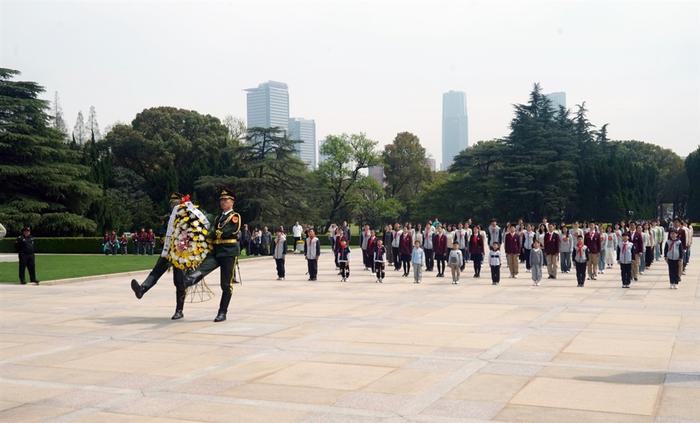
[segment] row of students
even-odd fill
[[[523,226],[509,225],[504,237],[506,256],[510,276],[514,278],[518,275],[518,259],[525,261],[527,270],[533,273],[533,283],[538,285],[542,278],[541,266],[546,265],[549,279],[555,279],[557,275],[557,262],[561,261],[561,272],[569,273],[573,261],[577,271],[577,279],[581,278],[581,269],[583,262],[589,279],[593,280],[606,268],[611,268],[616,260],[622,264],[630,256],[630,278],[636,280],[647,266],[651,250],[651,262],[655,260],[655,242],[665,232],[653,223],[642,227],[631,222],[629,226],[608,226],[604,233],[593,223],[583,230],[576,222],[569,228],[557,229],[555,225],[549,223],[545,233],[535,234],[530,224],[518,232]],[[474,265],[474,278],[480,277],[481,263],[484,257],[484,246],[486,238],[501,239],[500,232],[490,228],[488,236],[477,224],[473,229],[462,225],[452,226],[449,234],[440,223],[436,226],[429,222],[424,231],[419,224],[414,230],[409,223],[404,227],[386,225],[384,234],[380,239],[367,225],[360,236],[365,268],[377,274],[377,281],[382,282],[385,276],[385,266],[392,263],[397,271],[403,267],[403,276],[408,278],[412,264],[414,268],[414,279],[420,281],[423,270],[431,271],[437,262],[438,277],[443,277],[447,266],[451,270],[453,282],[458,282],[461,274],[470,258]],[[683,256],[679,258],[679,279],[689,258],[689,244],[692,240],[692,233],[678,219],[675,230]],[[344,281],[349,275],[348,258],[339,254],[340,246],[350,249],[343,230],[339,230],[335,240],[336,267],[341,268],[340,262],[346,263]],[[414,259],[414,251],[416,246],[422,250],[419,269]],[[632,243],[634,250],[628,250],[623,246],[622,234],[627,234],[626,241]],[[303,248],[313,256],[320,245],[316,238],[314,248]],[[497,261],[501,265],[501,257],[492,257],[489,250],[489,265]],[[310,280],[315,280],[317,272],[310,263]],[[626,253],[624,258],[619,260],[622,248]],[[581,249],[579,241],[583,242],[585,249]],[[385,240],[392,246],[384,246]]]

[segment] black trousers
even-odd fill
[[[621,277],[623,286],[629,286],[631,281],[631,269],[632,263],[628,263],[626,264],[620,263],[621,273]]]
[[[341,277],[344,279],[346,279],[349,277],[350,271],[349,267],[347,262],[340,262],[339,264]]]
[[[307,259],[307,264],[309,276],[310,279],[315,280],[316,280],[317,276],[318,268],[318,259]]]
[[[385,275],[385,264],[382,262],[375,262],[374,264],[376,271],[377,279],[382,280],[384,279]]]
[[[584,285],[585,281],[587,265],[587,262],[579,263],[581,262],[575,261],[574,260],[576,271],[577,283],[580,285]]]
[[[645,248],[645,265],[646,267],[650,267],[653,261],[654,257],[654,252],[653,247],[648,246],[646,247]]]
[[[669,271],[669,275],[670,283],[672,284],[676,284],[680,281],[679,268],[679,260],[672,260],[668,259],[667,262]]]
[[[186,287],[184,281],[184,272],[181,270],[173,267],[173,282],[176,288],[176,311],[183,312],[186,295]]]
[[[475,273],[478,277],[480,274],[483,258],[483,254],[475,253],[471,255],[471,256]]]
[[[401,267],[401,258],[398,247],[392,247],[392,252],[394,260],[394,264],[395,270],[399,270]]]
[[[368,250],[364,249],[361,250],[362,252],[363,265],[365,268],[369,268],[371,267],[370,263],[370,259]]]
[[[202,274],[198,277],[197,282],[217,268],[220,268],[220,284],[222,292],[218,313],[226,313],[232,297],[233,289],[233,285],[236,280],[235,267],[238,257],[234,256],[216,257],[213,253],[206,257],[202,263],[197,269]]]
[[[285,276],[285,260],[286,259],[283,258],[279,259],[275,259],[276,265],[277,274],[279,278],[284,278]]]
[[[446,258],[444,254],[436,254],[437,271],[439,275],[444,275],[445,268],[446,262]]]
[[[159,257],[150,273],[141,285],[144,293],[151,289],[166,272],[171,266],[170,262],[166,259],[162,257]],[[176,311],[183,311],[186,295],[186,289],[187,287],[184,280],[185,275],[183,271],[173,266],[173,282],[176,289]]]
[[[434,253],[432,249],[426,249],[425,251],[424,249],[426,264],[426,268],[425,270],[429,272],[433,270],[434,266]]]
[[[35,254],[25,254],[19,253],[19,279],[21,283],[26,283],[25,278],[25,269],[28,270],[31,282],[36,282],[37,280],[35,270]]]
[[[407,254],[401,254],[401,262],[403,267],[404,275],[408,275],[410,271],[411,267],[411,255]]]
[[[460,250],[462,253],[462,257],[464,258],[460,267],[460,270],[464,270],[469,257],[466,249],[460,249]]]
[[[500,281],[500,265],[495,266],[491,265],[490,268],[491,268],[491,272],[492,282],[495,283],[499,283]]]
[[[530,253],[531,249],[523,248],[524,252],[526,267],[527,271],[531,269],[530,257]]]

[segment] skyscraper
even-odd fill
[[[551,103],[552,107],[555,111],[558,111],[560,106],[566,107],[566,92],[552,92],[554,93],[545,94],[545,97],[549,99]]]
[[[278,127],[287,132],[289,119],[289,98],[287,84],[274,81],[269,81],[260,84],[255,88],[246,89],[247,95],[247,127],[261,127],[265,128]]]
[[[317,157],[318,149],[315,130],[315,121],[310,119],[298,118],[290,118],[288,121],[288,135],[290,139],[302,141],[302,143],[296,145],[298,155],[311,169],[315,169],[317,167],[318,161]]]
[[[466,96],[464,92],[450,90],[443,94],[442,138],[442,164],[441,168],[445,170],[449,168],[457,154],[468,147],[468,122],[466,106]]]
[[[378,182],[380,186],[384,187],[386,184],[386,179],[384,171],[384,166],[378,165],[373,166],[368,166],[368,176],[374,179]]]

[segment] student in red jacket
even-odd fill
[[[600,233],[596,230],[596,226],[594,222],[589,222],[589,230],[584,237],[584,243],[588,249],[588,255],[589,259],[587,263],[589,279],[594,280],[596,279],[599,265],[601,246],[601,240]],[[643,249],[643,243],[642,245],[642,251]]]
[[[403,272],[403,277],[408,277],[410,271],[411,263],[411,259],[413,247],[413,242],[411,234],[409,229],[405,229],[401,236],[399,244],[399,250],[404,273]]]
[[[548,272],[548,279],[556,279],[559,256],[560,236],[555,230],[556,228],[554,224],[550,223],[548,225],[547,231],[544,236],[544,251]]]
[[[519,257],[521,249],[520,239],[520,235],[515,232],[515,225],[508,225],[508,231],[505,237],[505,249],[508,266],[511,278],[517,278],[519,262]]]
[[[632,267],[631,271],[634,281],[637,281],[638,279],[640,264],[640,259],[645,249],[643,239],[642,225],[630,224],[630,230],[631,234],[629,239],[634,246]]]
[[[373,230],[370,231],[370,236],[367,242],[367,254],[369,257],[368,262],[370,266],[372,273],[376,273],[374,258],[374,255],[376,251],[377,245],[377,241],[376,232]]]
[[[442,226],[439,226],[436,233],[433,236],[433,250],[437,267],[438,272],[437,277],[444,277],[445,266],[448,252],[447,249],[447,238],[445,234]]]
[[[481,267],[484,255],[484,237],[482,233],[481,228],[478,224],[474,228],[469,240],[469,249],[473,263],[475,273],[474,274],[475,279],[480,277]]]

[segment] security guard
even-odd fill
[[[142,284],[139,284],[137,280],[132,279],[131,283],[131,287],[135,294],[136,298],[141,299],[144,294],[153,287],[164,273],[172,266],[165,254],[161,254],[152,270]],[[186,287],[184,284],[184,272],[173,266],[173,282],[176,288],[176,309],[171,319],[175,321],[184,317],[183,310],[186,297]],[[173,193],[170,197],[170,205],[171,209],[179,205],[181,200],[184,196],[179,193]]]
[[[16,238],[15,247],[19,257],[19,278],[21,284],[26,284],[25,277],[25,268],[29,273],[31,283],[40,284],[36,277],[35,268],[35,254],[34,241],[31,235],[29,226],[23,228],[21,235]]]
[[[228,308],[232,295],[234,283],[238,283],[235,279],[235,268],[240,252],[240,247],[238,239],[242,223],[240,215],[234,212],[233,208],[236,198],[235,194],[230,189],[223,189],[220,194],[220,201],[221,214],[216,217],[209,231],[211,237],[209,242],[213,245],[213,249],[196,270],[185,277],[186,286],[194,285],[207,275],[220,266],[220,280],[222,295],[218,312],[214,322],[225,321]]]

